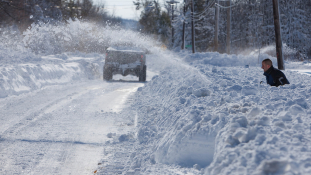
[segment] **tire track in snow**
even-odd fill
[[[22,134],[26,132],[27,134],[27,129],[34,127],[39,121],[49,120],[49,118],[53,116],[50,114],[62,107],[67,105],[76,99],[80,97],[89,91],[89,89],[84,89],[82,92],[81,89],[77,89],[76,92],[71,92],[64,97],[59,98],[58,95],[56,99],[54,98],[50,101],[46,102],[42,105],[35,108],[28,108],[22,116],[18,117],[19,121],[6,129],[1,133],[0,138],[0,167],[4,168],[4,171],[11,168],[5,168],[11,164],[20,164],[20,162],[25,162],[22,157],[26,157],[31,156],[30,160],[26,161],[25,165],[20,165],[21,171],[18,167],[16,170],[12,169],[4,174],[23,172],[27,174],[32,173],[35,168],[39,162],[43,159],[43,155],[47,154],[52,146],[58,145],[59,149],[63,151],[60,156],[60,162],[65,162],[69,154],[69,150],[74,143],[69,141],[65,143],[65,147],[62,146],[59,141],[51,140],[46,140],[40,137],[36,140],[24,138],[18,139]],[[27,153],[27,149],[23,154],[27,154],[20,157],[20,154],[15,153],[8,155],[11,150],[19,150],[24,147],[29,147],[29,145],[36,145],[36,151],[39,153]],[[9,105],[5,105],[1,107],[3,108],[10,109],[12,112],[16,106]],[[13,117],[17,113],[8,112],[9,117]],[[17,158],[9,160],[12,156]],[[0,175],[3,170],[0,168]],[[28,102],[23,102],[22,106],[23,105]],[[22,99],[26,101],[28,100]],[[8,110],[4,111],[7,112]]]
[[[115,116],[116,112],[111,114],[107,111],[123,110],[121,109],[126,106],[127,100],[134,91],[139,86],[137,83],[117,82],[108,83],[96,80],[80,84],[70,85],[59,88],[52,87],[32,94],[18,96],[15,98],[8,98],[10,103],[18,105],[5,105],[0,107],[5,110],[8,128],[0,130],[1,135],[0,148],[0,174],[85,174],[94,172],[101,158],[108,132],[125,133],[124,129],[127,124],[120,126],[115,124],[115,122],[120,123],[120,119]],[[22,109],[17,113],[13,112],[17,107]],[[7,120],[11,117],[16,117],[16,120]]]
[[[48,115],[46,115],[52,112],[63,105],[70,102],[74,99],[77,98],[87,92],[80,93],[76,92],[75,92],[71,94],[70,94],[65,97],[57,99],[58,100],[53,101],[42,108],[40,109],[35,109],[35,111],[29,112],[31,113],[25,116],[24,118],[17,123],[4,131],[1,135],[3,139],[4,138],[7,137],[15,133],[17,134],[19,132],[24,128],[34,123],[38,120],[42,119],[42,117],[48,118]],[[70,100],[67,99],[70,98]]]

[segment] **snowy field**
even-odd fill
[[[271,87],[266,84],[260,64],[261,60],[269,56],[262,54],[260,58],[256,55],[243,56],[214,53],[195,53],[182,52],[174,53],[153,47],[147,57],[147,83],[139,83],[137,77],[114,76],[113,80],[109,82],[102,81],[102,68],[105,58],[104,54],[86,54],[78,52],[67,52],[55,55],[37,56],[22,49],[15,51],[0,46],[1,58],[0,81],[0,174],[158,174],[259,174],[311,174],[311,111],[310,107],[311,81],[310,73],[311,65],[306,62],[286,62],[284,72],[291,84],[280,87]],[[271,58],[275,66],[277,59]]]

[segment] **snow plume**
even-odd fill
[[[76,51],[90,53],[94,52],[99,53],[104,53],[106,48],[111,45],[122,44],[129,44],[134,45],[138,47],[150,47],[151,45],[148,37],[139,34],[130,30],[124,30],[117,27],[104,26],[96,25],[91,23],[78,21],[79,20],[73,21],[69,20],[66,24],[52,25],[54,24],[33,24],[28,30],[23,33],[25,37],[24,37],[23,41],[26,47],[31,48],[31,50],[38,54],[56,54],[66,52],[74,52]]]
[[[37,24],[33,23],[27,30],[22,33],[17,29],[6,28],[0,30],[1,35],[0,38],[1,43],[0,47],[14,51],[15,50],[29,54],[43,55],[60,54],[66,52],[102,53],[104,53],[106,48],[112,45],[128,45],[145,48],[152,48],[156,43],[151,38],[140,33],[129,30],[125,30],[118,27],[110,26],[102,26],[87,22],[82,22],[78,20],[74,21],[70,20],[65,23],[43,23],[41,22]],[[11,57],[10,55],[6,56],[8,54],[3,54],[2,57]],[[31,57],[36,57],[32,55]]]
[[[33,54],[28,48],[24,47],[23,43],[21,42],[23,38],[20,32],[17,27],[11,26],[13,27],[5,28],[0,28],[0,60],[2,64],[9,63],[29,62],[32,61],[39,61],[41,58]]]

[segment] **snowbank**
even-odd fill
[[[187,52],[179,52],[179,57],[183,59],[185,61],[190,63],[190,65],[210,65],[219,66],[223,67],[223,66],[227,67],[244,66],[248,65],[249,66],[256,66],[260,65],[261,67],[261,61],[264,59],[269,58],[275,63],[277,62],[276,58],[270,56],[266,54],[262,54],[258,57],[257,55],[249,55],[245,56],[241,55],[234,55],[236,54],[231,55],[225,54],[221,54],[217,52],[213,52],[203,53],[198,52],[194,54],[187,54]]]
[[[184,55],[184,60],[188,62],[192,67],[182,63],[167,61],[171,57],[177,57],[166,52],[162,61],[166,63],[166,66],[159,76],[155,77],[137,92],[133,107],[138,111],[139,121],[138,139],[140,144],[141,153],[133,158],[132,167],[144,167],[144,173],[148,174],[153,164],[162,163],[170,165],[178,165],[182,167],[192,167],[206,174],[311,174],[310,162],[311,152],[310,96],[310,76],[304,75],[289,71],[284,71],[291,84],[283,87],[271,87],[265,84],[260,84],[260,81],[266,81],[260,66],[245,68],[245,64],[256,65],[257,57],[250,57],[222,55],[214,53]]]
[[[91,54],[87,55],[79,53],[69,55],[69,56],[65,54],[40,58],[40,60],[35,63],[11,64],[3,65],[0,69],[0,98],[8,97],[6,96],[11,95],[17,95],[23,93],[28,92],[39,89],[48,85],[55,85],[68,83],[74,81],[78,81],[97,78],[101,77],[101,72],[102,62],[105,58],[101,55],[97,55]],[[57,57],[64,58],[59,60]],[[80,60],[76,59],[80,56]]]

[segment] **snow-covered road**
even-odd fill
[[[50,86],[43,89],[26,94],[4,98],[0,102],[0,144],[0,174],[89,174],[95,171],[100,160],[103,156],[104,145],[107,140],[107,134],[113,132],[121,133],[125,129],[116,124],[118,119],[114,118],[110,113],[117,113],[122,110],[129,96],[144,84],[136,81],[118,81],[104,82],[100,79],[83,82],[75,83],[67,85],[60,85]]]

